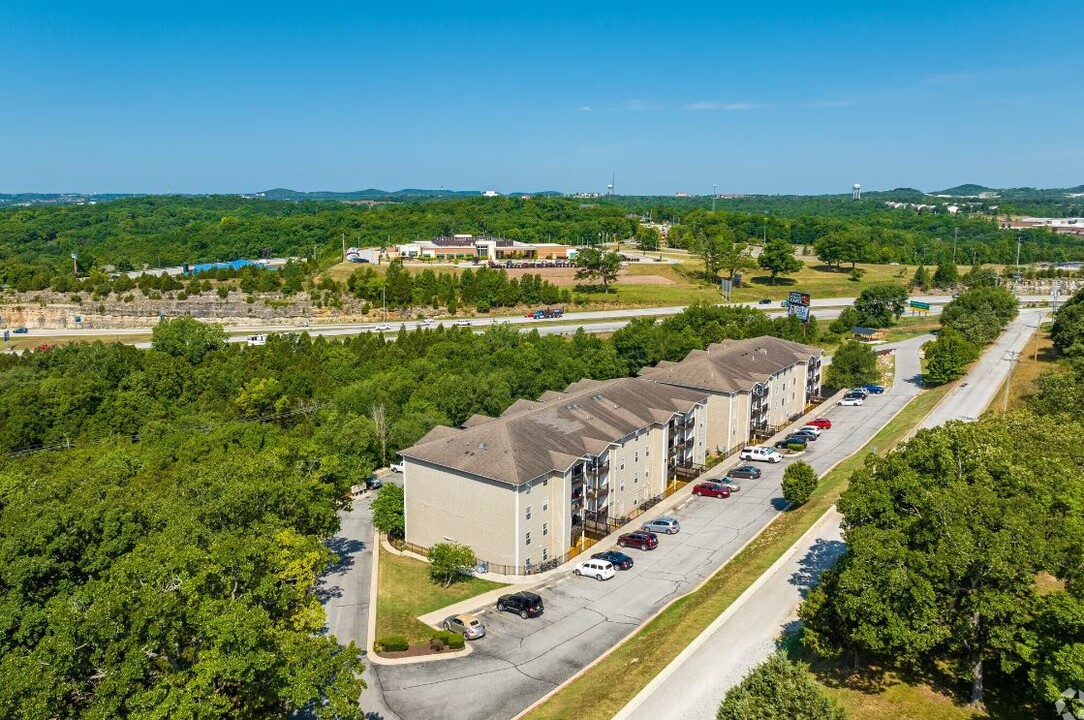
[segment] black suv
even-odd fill
[[[543,605],[542,598],[537,594],[524,591],[502,596],[498,600],[496,605],[497,611],[507,611],[519,614],[524,619],[541,616],[543,612]]]

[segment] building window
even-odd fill
[[[543,479],[543,487],[548,487],[548,482],[549,478],[548,477]]]
[[[623,471],[625,468],[624,458],[620,462],[620,464],[619,469]]]
[[[633,482],[634,484],[638,484],[638,474],[637,472],[634,476]]]
[[[528,547],[531,543],[531,533],[529,530],[525,535],[525,543]]]
[[[544,537],[548,536],[548,523],[544,522],[543,524],[542,522],[542,536]]]
[[[619,483],[619,491],[622,492],[625,490],[625,484],[623,479],[621,479]]]
[[[542,503],[542,508],[543,512],[544,512],[548,511],[549,506],[548,497],[544,497]]]
[[[648,478],[650,474],[650,467],[645,465],[644,470],[645,478]]]
[[[650,455],[650,448],[648,447],[649,448],[645,448],[645,457],[649,457]]]
[[[532,516],[532,508],[530,505],[526,506],[526,520],[531,520]]]
[[[635,451],[634,454],[634,462],[638,462],[639,458],[639,454],[638,451]]]
[[[549,556],[547,548],[543,548],[542,551],[542,561],[544,562],[548,560],[548,556]]]
[[[532,485],[532,481],[527,481],[525,484],[525,490],[526,494],[530,494]]]

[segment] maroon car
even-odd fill
[[[731,492],[729,488],[720,484],[712,482],[704,482],[694,485],[693,494],[697,496],[717,497],[726,498],[730,496]]]
[[[650,550],[655,549],[658,545],[658,539],[656,534],[650,532],[637,531],[620,535],[617,541],[617,545],[621,547],[637,547],[642,550]]]

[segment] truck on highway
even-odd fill
[[[563,309],[559,307],[555,308],[547,308],[534,311],[531,315],[534,319],[546,319],[559,318],[563,316]]]

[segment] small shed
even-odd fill
[[[853,338],[859,341],[869,343],[876,342],[885,342],[885,330],[873,328],[855,327],[852,330]]]

